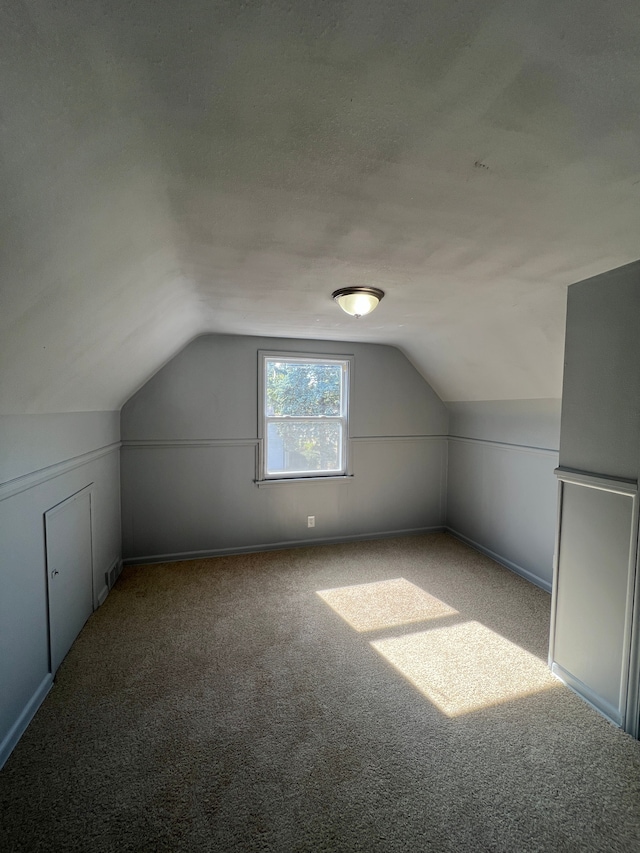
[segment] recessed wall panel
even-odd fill
[[[630,563],[630,548],[633,519],[633,503],[630,496],[564,482],[563,486],[561,535],[558,561],[553,662],[588,688],[587,697],[615,719],[623,715],[628,659],[627,621]]]

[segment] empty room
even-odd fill
[[[640,8],[631,0],[534,2],[369,2],[9,0],[0,9],[0,845],[2,851],[276,851],[519,851],[640,851],[640,584],[638,580],[640,417]]]

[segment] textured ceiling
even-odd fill
[[[640,254],[640,10],[636,0],[506,3],[445,0],[354,0],[340,3],[162,0],[127,2],[9,0],[0,7],[0,405],[3,413],[115,409],[190,338],[207,331],[384,342],[399,346],[446,401],[556,397],[561,393],[566,285],[636,259]],[[343,315],[329,298],[333,289],[351,284],[382,286],[387,295],[374,315],[357,321]]]

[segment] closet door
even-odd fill
[[[45,513],[49,617],[50,653],[51,671],[54,675],[78,634],[91,614],[93,609],[91,511],[91,489],[87,487]]]
[[[638,625],[636,568],[638,516],[638,492],[636,484],[558,468],[556,473],[560,480],[559,527],[552,607],[550,662],[553,672],[617,725],[637,737],[637,633]]]

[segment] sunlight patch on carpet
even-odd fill
[[[471,621],[399,637],[372,641],[371,646],[390,663],[446,716],[454,717],[548,690],[559,686],[544,662],[478,622]]]
[[[383,581],[320,591],[316,592],[336,613],[358,632],[364,632],[383,629],[458,614],[456,610],[402,577]]]

